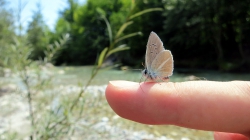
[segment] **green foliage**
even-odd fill
[[[24,37],[20,37],[16,38],[14,43],[10,45],[7,51],[10,55],[6,56],[7,62],[4,67],[10,68],[15,75],[19,78],[21,83],[25,89],[24,94],[28,102],[29,112],[29,116],[31,127],[30,125],[31,130],[29,138],[32,139],[46,139],[48,135],[47,133],[53,133],[48,136],[55,135],[61,131],[55,129],[49,132],[45,130],[42,126],[47,125],[53,125],[50,119],[54,118],[56,114],[52,114],[50,110],[46,110],[46,103],[42,103],[38,105],[34,104],[35,100],[38,94],[47,94],[48,90],[50,89],[52,76],[50,72],[46,70],[48,66],[49,68],[49,63],[52,63],[53,59],[55,55],[66,42],[69,38],[69,36],[65,35],[59,41],[52,44],[48,47],[45,53],[45,57],[44,61],[32,61],[31,56],[34,49],[27,43],[27,39]],[[9,136],[12,132],[6,134],[6,136],[11,137],[19,138],[17,135]],[[40,120],[39,118],[41,114],[46,116]],[[53,95],[51,95],[50,100],[54,99]],[[39,111],[35,111],[35,107]],[[46,122],[46,124],[42,123]]]
[[[45,63],[54,63],[54,60],[58,57],[58,53],[64,48],[66,44],[69,41],[70,37],[69,39],[69,34],[64,34],[66,35],[63,35],[61,39],[58,40],[60,41],[55,41],[54,44],[51,44],[47,45],[45,50],[44,51],[45,56],[44,59]]]
[[[108,47],[104,48],[99,57],[97,66],[100,67],[102,66],[100,65],[102,65],[105,58],[106,53],[107,55],[108,48],[106,48]]]
[[[32,21],[29,23],[27,33],[27,40],[29,44],[32,48],[33,49],[32,54],[30,57],[35,60],[37,60],[45,57],[44,51],[49,44],[49,39],[48,32],[49,32],[48,28],[45,24],[43,20],[42,11],[40,4],[38,4],[37,7],[37,12],[36,10],[33,14]]]
[[[69,45],[66,49],[62,51],[62,55],[57,59],[58,64],[64,63],[75,64],[81,64],[86,65],[95,63],[95,59],[102,50],[108,46],[109,52],[116,45],[118,46],[123,44],[127,44],[128,40],[127,39],[132,37],[138,35],[141,28],[138,29],[137,24],[135,30],[130,30],[131,25],[134,24],[133,20],[140,18],[145,14],[151,13],[153,11],[162,11],[162,8],[154,7],[156,8],[150,8],[138,9],[134,1],[120,0],[110,0],[106,1],[98,0],[94,1],[90,0],[84,5],[78,5],[74,0],[68,0],[69,7],[62,12],[62,17],[58,21],[56,28],[56,34],[59,34],[67,32],[71,35],[72,39]],[[124,53],[119,53],[122,55],[116,56],[118,60],[124,57]],[[78,59],[75,60],[76,55]]]
[[[239,2],[235,2],[211,0],[200,1],[188,0],[185,1],[181,0],[157,1],[141,0],[137,1],[129,0],[88,0],[84,5],[80,5],[76,0],[68,0],[68,7],[61,12],[61,16],[58,20],[54,31],[51,33],[44,23],[39,6],[33,15],[33,20],[29,23],[29,27],[27,31],[27,45],[32,48],[31,58],[37,60],[45,57],[44,51],[48,49],[48,44],[52,43],[64,34],[68,34],[72,37],[64,49],[60,50],[60,54],[55,57],[54,62],[59,65],[63,64],[76,65],[89,65],[98,62],[97,58],[104,49],[108,48],[103,58],[114,57],[121,64],[141,67],[144,58],[148,36],[151,31],[155,31],[163,41],[166,48],[171,50],[174,56],[175,62],[175,67],[200,68],[218,69],[227,71],[238,70],[246,70],[250,68],[250,58],[249,41],[250,33],[249,1],[245,0]],[[0,19],[0,66],[8,62],[6,55],[10,55],[8,49],[9,44],[14,42],[13,37],[15,36],[13,22],[13,18],[10,11],[5,8],[5,1],[1,0]],[[120,51],[118,55],[107,55],[108,52],[112,52],[117,46],[124,45],[131,48],[127,51]],[[141,36],[137,36],[140,30]],[[116,50],[126,50],[126,48]]]
[[[110,49],[106,56],[107,59],[110,55],[111,55],[118,52],[126,50],[129,50],[131,48],[127,47],[126,46],[124,43],[123,45],[121,45],[111,50]],[[130,37],[132,37],[131,35]]]
[[[128,18],[131,19],[132,19],[142,15],[146,13],[152,12],[155,11],[163,11],[163,9],[161,8],[149,8],[151,9],[147,9],[134,14],[135,15],[132,15]]]
[[[0,67],[4,65],[8,62],[8,58],[7,60],[6,56],[11,55],[8,51],[10,42],[11,43],[13,43],[13,36],[15,35],[14,30],[14,21],[12,13],[9,9],[6,8],[6,1],[4,0],[0,0]]]
[[[123,52],[120,59],[121,59],[123,64],[141,66],[141,62],[144,62],[145,48],[149,33],[154,30],[161,38],[166,48],[171,50],[174,56],[176,67],[201,68],[218,69],[228,71],[250,68],[250,58],[249,41],[246,40],[249,38],[249,1],[234,2],[213,0],[199,1],[189,0],[185,1],[179,0],[173,0],[169,1],[136,1],[135,8],[129,15],[136,15],[136,13],[141,13],[148,10],[150,8],[154,8],[158,7],[165,10],[162,12],[152,12],[135,18],[132,23],[128,23],[129,27],[124,33],[140,30],[144,35],[129,39],[127,43],[130,46],[134,46],[127,52]]]
[[[57,29],[61,31],[70,33],[72,38],[71,42],[69,43],[69,47],[63,51],[62,50],[63,56],[58,58],[58,63],[82,64],[86,65],[95,63],[95,59],[98,55],[103,49],[111,44],[111,42],[119,36],[121,36],[122,30],[120,30],[118,36],[113,36],[126,21],[128,18],[128,14],[131,9],[132,1],[128,1],[124,0],[124,1],[113,0],[105,1],[99,0],[93,1],[89,0],[86,4],[81,6],[76,4],[73,0],[68,3],[70,4],[69,8],[64,10],[63,16],[59,21],[56,28]],[[62,25],[63,21],[66,21],[68,26]],[[78,57],[78,61],[74,61],[76,56]]]
[[[26,68],[24,67],[32,63],[32,59],[31,61],[30,56],[32,52],[32,48],[27,44],[25,40],[17,38],[15,38],[13,44],[10,44],[9,49],[7,51],[8,53],[6,54],[12,54],[7,56],[6,57],[7,61],[8,60],[4,67],[10,68],[16,72],[20,71]]]
[[[164,36],[168,38],[167,44],[173,52],[176,64],[177,65],[187,67],[194,67],[213,68],[218,67],[219,69],[229,71],[237,68],[244,67],[244,63],[249,63],[249,52],[249,41],[245,38],[249,38],[249,29],[250,21],[246,20],[249,16],[250,9],[248,5],[250,4],[247,0],[239,2],[234,2],[222,0],[223,1],[211,0],[199,1],[189,0],[185,1],[177,0],[165,5],[165,9],[164,16],[166,17],[164,27]],[[226,67],[229,62],[233,63],[230,67]],[[189,53],[182,53],[187,52]]]
[[[123,33],[127,27],[133,23],[132,19],[136,17],[142,16],[142,15],[150,12],[162,10],[161,8],[150,8],[136,13],[132,15],[129,15],[125,18],[127,19],[120,27],[116,33],[114,40],[113,37],[111,27],[106,17],[106,12],[100,8],[99,7],[96,9],[100,16],[105,22],[106,23],[109,35],[110,45],[107,49],[107,47],[102,51],[100,56],[99,57],[98,62],[97,69],[101,67],[101,65],[105,59],[106,59],[112,54],[122,51],[130,49],[129,47],[126,47],[126,44],[123,44],[119,46],[114,48],[115,45],[124,40],[142,34],[139,32],[137,32],[125,34]],[[130,10],[130,11],[131,12],[133,9]],[[132,4],[131,4],[132,6],[134,5]]]

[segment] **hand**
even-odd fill
[[[176,83],[169,82],[167,83],[158,83],[152,82],[138,83],[126,81],[111,81],[106,90],[106,99],[113,110],[121,117],[141,123],[154,125],[167,124],[196,129],[212,131],[219,131],[214,133],[214,138],[217,140],[227,139],[240,140],[250,139],[250,82],[242,81],[223,82],[203,81],[195,81]]]

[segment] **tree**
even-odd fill
[[[33,12],[33,15],[32,20],[33,21],[29,22],[27,32],[27,40],[29,44],[30,44],[33,49],[32,55],[30,57],[37,60],[37,59],[45,57],[44,56],[44,52],[46,48],[47,45],[49,45],[49,36],[47,35],[49,30],[48,31],[48,27],[45,24],[43,20],[41,5],[38,2],[37,6],[37,10]]]
[[[164,28],[165,36],[169,37],[168,45],[172,48],[174,56],[177,61],[175,61],[177,65],[187,67],[194,66],[192,67],[215,68],[228,71],[241,68],[247,60],[246,56],[243,52],[242,44],[250,44],[243,38],[248,38],[249,27],[249,21],[246,20],[248,16],[250,2],[246,0],[244,1],[238,2],[210,0],[200,1],[189,0],[185,1],[178,0],[164,6],[166,10],[165,13],[166,18]],[[172,6],[174,8],[168,8]],[[246,47],[245,50],[249,50]]]
[[[95,63],[98,53],[103,49],[108,46],[109,42],[108,36],[105,23],[101,20],[97,11],[95,10],[99,7],[106,11],[108,20],[114,14],[120,10],[122,6],[122,2],[117,0],[113,0],[105,1],[99,0],[93,1],[89,0],[86,4],[81,6],[73,0],[68,0],[69,6],[62,13],[62,17],[58,20],[56,28],[56,34],[59,34],[67,32],[70,33],[71,39],[67,48],[62,51],[62,55],[58,59],[59,64],[63,63],[76,64],[86,65]],[[111,22],[111,24],[118,26],[119,23]],[[77,60],[75,59],[77,56]]]
[[[8,63],[8,60],[6,58],[7,55],[12,55],[8,53],[9,45],[11,43],[13,43],[13,37],[15,36],[14,27],[14,21],[13,17],[12,12],[11,10],[6,8],[7,6],[7,4],[5,0],[0,0],[0,66],[3,66],[4,63]]]

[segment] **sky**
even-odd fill
[[[21,13],[21,21],[24,28],[24,29],[28,29],[27,28],[28,23],[32,20],[32,16],[33,12],[37,10],[37,3],[39,3],[40,1],[43,17],[45,22],[49,27],[52,31],[53,30],[59,15],[59,11],[64,9],[67,6],[66,1],[68,0],[7,0],[8,2],[8,6],[12,9],[14,10],[14,15],[17,16],[19,4],[20,1],[23,8],[23,9]],[[78,0],[79,3],[83,4],[87,0]]]

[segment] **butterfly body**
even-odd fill
[[[149,79],[151,81],[166,81],[170,78],[168,76],[166,77],[159,77],[157,73],[148,71],[146,68],[144,71],[143,69],[143,75],[147,78],[145,79]]]
[[[146,66],[145,70],[142,71],[143,75],[145,76],[147,80],[156,81],[167,81],[172,74],[173,70],[173,58],[171,53],[169,50],[165,50],[163,46],[163,44],[159,37],[158,37],[156,33],[152,32],[151,31],[147,45],[146,55],[145,62]]]

